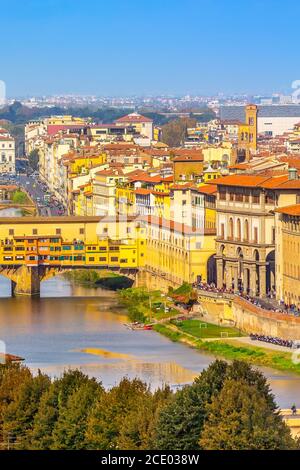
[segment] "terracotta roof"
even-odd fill
[[[138,188],[134,190],[135,194],[140,195],[147,195],[151,194],[151,190],[149,190],[145,188]]]
[[[98,171],[100,172],[96,172],[95,175],[104,176],[124,176],[124,172],[120,169],[116,168],[116,169],[107,168],[109,169]]]
[[[178,184],[174,184],[169,188],[172,190],[182,190],[191,189],[195,187],[194,183],[190,182],[186,182],[188,183],[181,184],[177,183]]]
[[[294,204],[296,205],[292,205],[276,209],[276,212],[282,213],[287,215],[296,216],[300,216],[300,204]]]
[[[228,176],[222,177],[215,179],[214,179],[212,184],[217,185],[231,186],[254,187],[261,187],[262,184],[269,179],[269,178],[257,175],[230,175]]]
[[[185,152],[176,153],[176,155],[173,159],[173,161],[177,162],[178,160],[179,162],[186,161],[198,161],[202,162],[204,159],[202,152],[192,151],[194,152]]]
[[[208,185],[197,187],[197,191],[200,193],[212,195],[216,193],[217,191],[217,185],[211,184],[209,185]]]
[[[155,191],[152,191],[152,194],[156,196],[166,197],[170,195],[170,193],[168,192],[162,192],[157,190],[153,190]]]
[[[167,182],[173,182],[174,180],[174,176],[172,175],[169,176],[162,179],[162,183]]]
[[[149,122],[153,122],[151,119],[137,113],[132,113],[115,120],[116,123],[124,123],[131,122],[129,123]]]
[[[245,170],[249,168],[251,168],[251,166],[249,164],[245,163],[237,163],[239,164],[232,165],[227,168],[232,169],[238,169]]]
[[[213,180],[212,184],[228,186],[245,187],[258,187],[258,188],[286,190],[293,189],[300,189],[300,179],[289,179],[289,175],[286,173],[285,175],[275,176],[271,176],[266,174],[265,176],[259,175],[231,175]]]

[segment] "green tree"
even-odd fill
[[[220,393],[214,396],[212,403],[207,406],[208,415],[204,425],[200,440],[200,445],[203,449],[210,450],[273,450],[296,449],[296,443],[292,438],[289,430],[278,414],[268,402],[265,396],[256,385],[249,385],[245,380],[233,380],[227,379]]]
[[[0,368],[0,441],[2,442],[4,438],[3,433],[3,428],[4,418],[7,408],[16,400],[17,400],[23,383],[31,379],[32,375],[29,369],[25,367],[20,364],[9,364],[5,365],[1,365]]]
[[[184,387],[182,390],[178,391],[168,405],[162,409],[158,420],[154,444],[156,449],[167,450],[195,450],[199,449],[199,438],[207,413],[206,407],[214,395],[219,393],[223,385],[228,367],[226,362],[217,360],[212,364],[197,378],[191,386]]]
[[[79,450],[85,448],[85,437],[87,421],[87,418],[94,403],[104,391],[103,386],[93,379],[90,379],[88,382],[84,383],[70,395],[64,408],[60,411],[58,419],[54,427],[53,434],[53,444],[51,445],[51,449],[64,449]]]
[[[50,449],[54,442],[52,433],[61,411],[65,408],[70,395],[82,385],[88,383],[91,379],[78,370],[65,371],[61,378],[54,381],[43,395],[40,401],[39,407],[34,419],[32,431],[28,434],[28,448],[45,450]]]
[[[43,374],[39,371],[36,377],[28,374],[23,379],[19,373],[20,385],[18,388],[18,393],[14,400],[3,410],[3,437],[4,441],[8,441],[8,439],[13,439],[16,443],[15,448],[22,448],[26,446],[28,429],[29,431],[31,429],[35,415],[38,409],[39,403],[42,396],[50,387],[50,379],[47,375]]]
[[[18,190],[14,191],[14,192],[12,196],[12,202],[16,204],[25,204],[27,201],[28,203],[28,198],[26,194],[26,193],[22,192],[24,191]]]
[[[39,166],[39,152],[37,149],[33,149],[29,154],[28,157],[28,161],[30,166],[33,170],[37,171]]]
[[[125,416],[120,428],[119,435],[117,439],[117,448],[124,450],[147,450],[154,449],[155,441],[155,433],[158,417],[160,412],[167,403],[172,395],[172,393],[169,387],[165,387],[157,390],[154,394],[150,394],[146,396],[139,396],[135,407]]]
[[[86,438],[86,444],[89,449],[108,450],[118,448],[118,441],[124,420],[132,411],[137,411],[142,401],[149,399],[151,393],[147,385],[138,379],[131,380],[124,378],[119,384],[100,396],[93,409],[88,419]]]
[[[249,364],[244,361],[234,360],[231,365],[227,369],[226,378],[230,380],[241,380],[245,381],[248,385],[256,387],[259,392],[263,395],[271,409],[275,411],[277,408],[274,395],[272,393],[269,385],[266,378],[259,370],[255,369]]]

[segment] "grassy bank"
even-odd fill
[[[248,363],[254,365],[268,367],[282,371],[300,374],[300,364],[295,364],[292,360],[292,353],[274,350],[253,346],[247,346],[235,340],[225,339],[213,341],[206,341],[196,337],[177,328],[173,325],[169,323],[162,325],[155,325],[154,329],[174,342],[180,342],[217,357],[222,357],[229,360],[237,359],[238,360],[243,360]]]
[[[112,290],[117,290],[127,288],[132,285],[132,280],[113,272],[105,271],[100,271],[88,269],[77,269],[68,272],[64,274],[64,277],[77,283],[95,286],[100,286]]]
[[[239,337],[244,335],[241,331],[237,329],[232,327],[220,326],[213,324],[208,323],[201,320],[192,319],[181,321],[175,320],[170,323],[174,324],[180,331],[190,334],[199,339],[204,338],[218,338],[223,336],[232,337]]]
[[[172,302],[158,290],[156,291],[148,291],[144,288],[131,288],[122,290],[119,293],[120,302],[127,308],[129,317],[131,321],[150,322],[154,320],[159,320],[173,316],[179,313],[172,305]]]

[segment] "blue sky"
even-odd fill
[[[0,78],[6,82],[8,96],[39,94],[72,93],[104,95],[183,94],[244,93],[263,93],[277,91],[289,91],[292,81],[300,78],[299,25],[300,3],[296,0],[205,0],[12,0],[8,1],[0,0],[1,35],[2,41],[0,67]]]

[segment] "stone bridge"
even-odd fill
[[[75,269],[90,269],[90,267],[58,266],[54,267],[48,266],[29,267],[25,265],[19,266],[0,266],[0,274],[11,281],[11,292],[12,296],[23,295],[34,296],[40,294],[40,284],[44,281],[56,276],[69,272]],[[115,268],[100,268],[107,272],[114,272],[126,277],[136,282],[138,270],[137,269]]]

